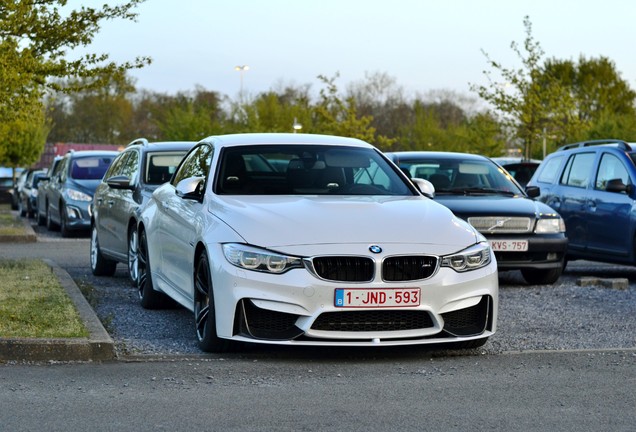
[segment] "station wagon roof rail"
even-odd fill
[[[149,141],[145,138],[137,138],[128,144],[127,147],[130,146],[138,144],[140,144],[143,146],[148,145],[149,143]]]
[[[558,151],[562,151],[567,150],[574,148],[585,147],[599,145],[615,144],[621,149],[625,151],[631,151],[632,147],[626,142],[622,140],[614,139],[600,139],[598,140],[593,140],[585,141],[569,144],[559,147]]]

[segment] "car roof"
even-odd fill
[[[370,144],[358,139],[345,137],[327,135],[311,134],[277,133],[248,133],[244,134],[235,134],[212,136],[205,138],[200,142],[208,142],[217,147],[229,147],[250,145],[339,145],[369,148],[376,148]]]
[[[501,165],[520,164],[540,164],[542,160],[534,159],[528,159],[520,157],[492,157],[491,159]]]
[[[132,147],[141,148],[145,151],[160,151],[183,150],[188,150],[194,146],[198,141],[164,141],[150,142],[145,139],[137,139],[126,146],[126,150],[127,149]]]
[[[455,152],[426,151],[425,151],[406,151],[402,152],[389,152],[385,154],[395,160],[404,160],[424,158],[431,158],[475,160],[488,160],[488,158],[482,155],[469,153]]]
[[[80,151],[71,151],[65,154],[73,158],[85,157],[96,156],[111,156],[116,155],[120,153],[119,151],[99,150],[84,150]]]
[[[619,149],[630,153],[635,151],[636,143],[630,143],[622,140],[614,139],[600,139],[596,140],[592,140],[577,142],[569,144],[564,145],[558,148],[555,153],[569,150],[573,150],[581,148],[587,148],[596,146],[615,147]]]

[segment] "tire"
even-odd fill
[[[40,226],[44,226],[46,223],[46,217],[40,214],[39,209],[36,210],[37,225]]]
[[[168,302],[167,296],[153,288],[150,264],[148,258],[148,248],[147,239],[145,231],[141,231],[139,234],[139,244],[137,264],[138,264],[137,272],[138,276],[137,283],[137,288],[141,306],[146,309],[157,309],[165,307]]]
[[[95,226],[91,227],[90,250],[90,264],[93,275],[98,276],[113,276],[116,270],[117,262],[103,257],[100,250],[98,239],[97,230]]]
[[[558,280],[561,275],[563,271],[564,266],[562,264],[560,267],[552,269],[521,269],[521,273],[526,282],[531,285],[549,285],[554,283]]]
[[[60,223],[59,227],[61,234],[62,237],[67,238],[72,236],[72,232],[69,230],[67,217],[65,207],[61,202],[59,209],[60,213]]]
[[[51,212],[49,206],[47,206],[46,215],[46,228],[50,231],[56,231],[60,228],[59,227],[58,225],[54,223],[51,217]]]
[[[138,263],[138,253],[139,247],[137,227],[133,226],[129,228],[128,237],[128,273],[132,286],[137,287],[138,273],[139,268]]]
[[[194,304],[195,324],[196,332],[200,349],[205,352],[221,353],[230,351],[233,345],[232,341],[218,337],[216,329],[216,318],[213,293],[212,281],[207,253],[204,250],[199,256],[195,265],[194,290]]]

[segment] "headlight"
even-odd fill
[[[72,189],[66,189],[65,191],[66,197],[72,200],[79,201],[85,201],[89,202],[93,199],[92,198],[91,196],[82,192]]]
[[[267,250],[236,243],[223,244],[223,251],[226,258],[231,264],[244,269],[279,274],[283,273],[293,268],[303,268],[302,258],[284,255],[275,253]]]
[[[545,218],[538,220],[535,229],[535,233],[540,234],[545,234],[562,233],[566,231],[564,222],[562,218]]]
[[[458,272],[463,272],[478,269],[487,266],[491,261],[491,250],[489,244],[486,242],[481,242],[466,249],[456,254],[444,256],[441,260],[441,267],[449,267]]]

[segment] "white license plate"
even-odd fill
[[[489,242],[493,251],[504,252],[523,252],[528,250],[528,240],[490,240]]]
[[[352,288],[348,289],[335,289],[335,307],[411,307],[420,305],[420,288],[408,289],[373,289]]]

